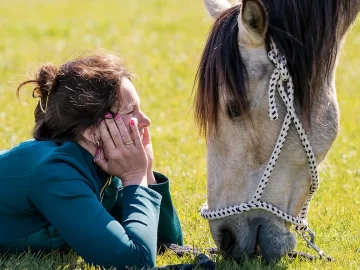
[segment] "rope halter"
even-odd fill
[[[236,214],[240,214],[255,209],[262,209],[272,213],[293,225],[295,230],[299,233],[308,244],[310,243],[314,244],[314,235],[308,227],[308,224],[306,219],[308,211],[309,204],[313,196],[319,185],[319,180],[316,159],[304,129],[300,121],[295,112],[294,105],[294,86],[292,78],[287,67],[286,57],[280,54],[275,43],[271,39],[270,46],[271,49],[268,54],[269,59],[273,62],[276,67],[271,77],[269,85],[269,109],[268,113],[270,120],[277,120],[279,117],[275,99],[276,89],[279,94],[287,109],[287,112],[282,125],[281,130],[270,159],[268,163],[256,190],[255,194],[251,200],[237,205],[224,208],[217,210],[209,210],[206,202],[201,209],[201,216],[208,220],[216,220],[225,218]],[[262,195],[265,189],[285,142],[290,126],[293,122],[306,153],[310,167],[311,179],[310,191],[307,199],[298,217],[294,217],[288,214],[274,206],[261,200]],[[310,234],[311,240],[307,241],[306,233]],[[318,255],[323,256],[321,249]]]

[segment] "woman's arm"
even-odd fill
[[[158,230],[158,241],[168,243],[172,243],[180,245],[183,245],[183,241],[181,225],[177,214],[172,202],[169,186],[169,181],[167,177],[155,171],[154,174],[157,184],[149,185],[149,188],[159,193],[162,197],[160,212],[160,216]]]
[[[168,243],[172,243],[180,245],[183,245],[183,241],[181,225],[178,216],[174,207],[172,201],[169,189],[169,183],[168,178],[161,174],[156,172],[153,173],[158,184],[149,185],[149,188],[159,193],[162,197],[160,212],[159,224],[158,231],[158,241]],[[120,221],[122,219],[123,205],[123,192],[124,191],[120,190],[115,204],[110,213],[116,219]]]
[[[172,201],[170,194],[168,178],[161,174],[153,171],[153,167],[152,167],[154,158],[152,145],[150,133],[149,129],[145,126],[142,140],[147,157],[148,161],[147,176],[148,183],[148,187],[156,191],[162,195],[162,200],[161,204],[159,225],[158,232],[158,240],[162,242],[178,244],[179,245],[183,245],[182,232],[180,222],[174,207]]]
[[[149,188],[159,193],[162,197],[158,230],[158,240],[162,242],[183,245],[183,241],[181,225],[178,216],[174,207],[172,201],[169,188],[169,182],[168,178],[161,174],[156,172],[154,172],[155,179],[158,184],[149,185]],[[111,215],[115,218],[120,221],[122,219],[123,205],[123,191],[120,189],[116,203],[111,211]]]
[[[112,266],[122,268],[126,266],[151,267],[155,265],[158,221],[160,208],[161,196],[152,190],[141,186],[128,186],[123,189],[123,210],[121,224],[112,217],[104,208],[99,201],[90,182],[74,168],[65,163],[54,162],[39,167],[34,175],[34,180],[29,182],[29,198],[41,214],[57,229],[60,234],[74,250],[88,262],[107,267]]]

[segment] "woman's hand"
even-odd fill
[[[153,150],[152,146],[150,133],[148,127],[144,127],[144,130],[142,142],[146,153],[148,162],[147,171],[147,176],[148,184],[155,184],[157,183],[154,176],[153,171],[153,161],[154,159]]]
[[[98,148],[96,152],[94,160],[96,164],[106,172],[112,175],[119,177],[122,181],[124,187],[131,185],[138,185],[147,186],[147,169],[148,165],[147,156],[144,149],[137,126],[137,122],[133,120],[130,121],[130,127],[133,134],[133,142],[130,135],[126,128],[120,115],[117,115],[113,118],[109,112],[105,117],[105,120],[100,124],[99,128],[101,139],[103,143],[103,149]]]

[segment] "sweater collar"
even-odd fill
[[[103,186],[107,181],[110,176],[109,174],[104,171],[94,162],[94,158],[87,150],[76,143],[76,144],[80,149],[88,166],[91,170],[91,172],[97,177],[95,178],[100,180],[100,182],[101,186]]]

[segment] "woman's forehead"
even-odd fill
[[[130,79],[124,78],[122,82],[122,95],[123,103],[127,102],[128,103],[138,103],[139,101],[139,97],[135,87],[131,81],[129,80]]]
[[[130,80],[126,78],[124,78],[122,82],[121,88],[122,88],[120,93],[119,102],[118,102],[114,105],[114,109],[119,110],[124,110],[128,108],[139,104],[140,103],[140,99],[136,90],[134,86]],[[121,104],[121,107],[119,108],[118,104]]]

